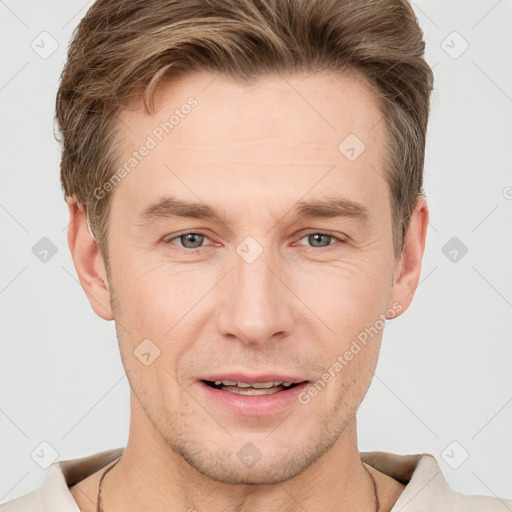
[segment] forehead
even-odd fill
[[[185,76],[159,87],[154,94],[156,116],[144,116],[142,100],[135,103],[128,109],[120,111],[121,129],[127,141],[137,143],[132,135],[155,132],[155,138],[164,137],[172,132],[174,142],[179,145],[194,144],[197,150],[201,144],[208,151],[215,145],[227,143],[235,147],[236,143],[254,143],[260,147],[275,137],[295,143],[301,140],[307,149],[315,145],[322,145],[338,152],[338,144],[348,133],[355,133],[364,143],[371,144],[379,132],[375,127],[383,117],[379,100],[364,81],[354,74],[346,75],[335,75],[322,72],[291,76],[265,75],[249,82],[205,72],[197,72]],[[159,130],[159,123],[167,124]]]
[[[219,195],[224,201],[230,197],[229,204],[241,208],[251,199],[269,208],[283,206],[275,204],[276,193],[295,201],[309,193],[318,195],[322,190],[332,196],[335,191],[345,192],[345,196],[369,201],[378,188],[387,198],[387,186],[383,178],[384,122],[379,100],[363,81],[355,76],[336,76],[324,73],[289,76],[268,75],[250,83],[235,81],[225,76],[202,72],[186,76],[159,89],[155,95],[156,114],[149,116],[144,114],[142,103],[135,104],[120,115],[119,167],[124,166],[128,172],[113,192],[134,206],[147,207],[148,201],[167,192],[193,200]],[[145,156],[136,155],[146,145]],[[133,167],[125,166],[131,158]]]

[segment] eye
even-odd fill
[[[344,240],[328,233],[322,232],[311,232],[302,237],[301,240],[307,239],[308,243],[310,243],[312,248],[319,248],[328,247],[332,245],[337,241],[342,242],[343,244]]]
[[[200,248],[203,244],[204,240],[208,238],[207,236],[201,233],[193,232],[187,232],[169,239],[164,240],[164,243],[172,244],[177,245],[186,249],[195,249]],[[179,241],[179,243],[174,243],[175,240]]]
[[[197,232],[188,232],[162,240],[167,244],[176,245],[185,249],[193,250],[201,248],[205,245],[204,242],[209,239],[205,234]],[[311,232],[304,235],[299,241],[306,239],[311,248],[324,248],[329,247],[337,242],[343,243],[344,239],[325,232]]]

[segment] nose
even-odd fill
[[[249,263],[235,253],[233,259],[234,267],[223,284],[221,291],[223,295],[220,308],[217,315],[217,327],[221,335],[237,339],[246,344],[252,346],[264,345],[270,341],[274,342],[289,335],[295,322],[292,313],[293,294],[285,284],[286,280],[282,267],[275,260],[271,262],[265,251],[254,261]]]

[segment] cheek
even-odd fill
[[[349,401],[359,399],[369,386],[377,361],[383,330],[385,326],[385,315],[389,291],[388,270],[379,267],[378,260],[371,258],[362,258],[352,262],[311,269],[296,281],[297,293],[310,308],[305,311],[308,320],[299,319],[309,337],[314,337],[317,349],[324,361],[324,377],[335,382],[324,395],[327,401],[334,400],[334,396],[346,395]]]
[[[385,311],[390,289],[390,269],[384,268],[376,258],[363,257],[356,260],[349,260],[332,263],[304,267],[294,275],[292,287],[300,298],[321,318],[328,319],[334,325],[343,325],[345,331],[348,326],[353,325],[364,328],[369,322],[373,323],[380,313]]]
[[[115,271],[112,276],[115,294],[120,307],[119,313],[132,328],[139,333],[149,329],[154,333],[161,332],[165,325],[171,328],[175,320],[183,316],[206,290],[208,285],[207,274],[212,272],[191,265],[177,264],[161,258],[151,258],[141,250],[120,256],[111,264]]]

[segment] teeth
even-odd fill
[[[275,387],[282,386],[289,387],[293,384],[290,382],[277,382],[255,383],[251,383],[253,384],[242,382],[238,382],[226,380],[216,380],[214,385],[219,386],[221,385],[226,386],[235,386],[241,388],[269,389]]]
[[[280,391],[274,388],[272,389],[258,389],[250,387],[248,388],[240,388],[235,386],[228,389],[220,388],[223,390],[231,392],[236,394],[247,395],[266,395],[275,393]]]
[[[267,382],[269,383],[254,383],[250,386],[257,389],[267,389],[281,385],[281,383]]]

